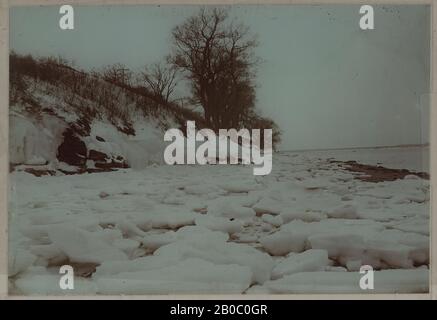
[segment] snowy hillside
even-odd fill
[[[129,167],[141,168],[154,163],[161,163],[163,151],[163,131],[169,128],[179,128],[188,120],[195,120],[198,124],[202,123],[199,115],[173,103],[166,103],[142,88],[138,88],[121,83],[109,82],[96,73],[84,73],[52,59],[35,60],[31,57],[11,55],[10,128],[10,161],[12,170],[23,170],[39,175],[82,172],[96,172]]]

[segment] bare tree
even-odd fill
[[[173,93],[177,83],[177,70],[175,67],[171,66],[161,63],[156,63],[148,67],[145,67],[144,71],[140,73],[140,83],[144,85],[150,91],[157,96],[162,98],[165,102],[169,102],[172,94]]]
[[[111,65],[104,68],[101,73],[103,78],[105,80],[114,84],[123,85],[130,85],[132,74],[132,72],[122,64],[118,63],[117,64]]]
[[[254,107],[255,99],[254,80],[256,68],[259,61],[254,55],[253,50],[257,45],[255,37],[250,35],[247,27],[230,19],[227,10],[222,8],[203,8],[195,15],[189,18],[183,23],[173,29],[172,33],[174,48],[172,63],[184,72],[191,85],[193,99],[204,108],[205,122],[213,129],[241,126],[242,114],[249,112]]]

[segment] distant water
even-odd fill
[[[344,161],[354,160],[362,164],[377,165],[381,165],[385,167],[397,169],[406,169],[414,171],[430,172],[430,159],[429,146],[401,146],[399,147],[385,147],[367,148],[319,150],[289,151],[281,151],[280,153],[285,154],[289,153],[298,154],[305,154],[306,156],[320,158],[334,158],[335,160]]]

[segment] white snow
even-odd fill
[[[375,183],[354,179],[355,175],[327,159],[337,156],[345,160],[374,160],[388,166],[395,163],[400,168],[428,171],[413,161],[424,149],[411,148],[407,150],[391,149],[380,149],[372,150],[275,153],[272,174],[254,178],[250,166],[209,165],[205,166],[148,166],[101,173],[36,177],[26,172],[12,172],[10,176],[9,209],[9,273],[12,292],[20,294],[66,294],[59,286],[59,266],[70,263],[85,273],[76,276],[77,290],[71,293],[112,294],[224,293],[279,293],[362,292],[358,285],[360,275],[357,271],[362,264],[369,264],[375,268],[375,292],[424,292],[428,290],[429,241],[429,180],[413,178]],[[41,164],[50,152],[39,153],[17,151],[15,158]],[[93,139],[108,127],[93,126]],[[144,136],[149,138],[152,134],[145,129]]]
[[[127,161],[130,167],[137,170],[143,169],[153,163],[163,163],[162,155],[165,147],[162,137],[162,132],[149,122],[141,122],[135,124],[136,136],[130,136],[119,131],[113,125],[108,122],[94,121],[91,125],[90,135],[83,139],[89,150],[91,149],[102,152],[110,156],[115,156],[122,155]],[[99,141],[96,137],[103,137],[104,141]]]
[[[353,205],[349,204],[346,204],[336,208],[327,214],[329,218],[337,218],[354,219],[358,218],[357,212],[357,208]]]
[[[120,250],[102,241],[92,233],[87,231],[68,227],[58,226],[53,226],[48,230],[49,238],[53,244],[62,250],[65,255],[69,257],[70,261],[74,262],[91,263],[101,263],[110,260],[126,260],[127,256]]]
[[[233,220],[227,218],[211,216],[209,215],[202,216],[196,217],[195,221],[196,225],[203,226],[211,230],[222,231],[231,234],[241,231],[243,224],[241,221]]]
[[[154,255],[162,257],[172,258],[177,260],[189,258],[198,258],[218,264],[235,264],[249,267],[253,274],[252,282],[262,283],[270,278],[270,273],[273,266],[273,261],[270,256],[244,244],[235,243],[223,241],[225,239],[217,239],[210,237],[205,237],[201,239],[196,238],[177,241],[161,247],[155,251]]]
[[[374,276],[374,281],[375,285],[373,290],[362,290],[359,284],[360,280],[363,275],[358,272],[303,272],[297,273],[272,281],[266,282],[263,287],[267,288],[270,293],[324,293],[409,293],[413,292],[418,293],[423,293],[428,292],[428,270],[420,269],[412,270],[391,270],[375,271]]]
[[[43,117],[39,123],[34,123],[25,117],[16,113],[11,113],[9,120],[9,126],[10,130],[9,139],[9,159],[12,164],[23,164],[36,165],[45,164],[46,161],[56,163],[57,146],[62,142],[62,131],[66,128],[66,124],[61,120],[55,117],[49,116]]]
[[[277,265],[275,267],[272,272],[272,279],[277,279],[290,274],[307,271],[321,271],[329,264],[328,253],[326,250],[311,249],[301,253],[295,254],[291,254]]]
[[[60,275],[56,274],[56,270],[51,270],[47,271],[45,268],[39,267],[33,267],[15,281],[14,284],[21,294],[30,295],[92,295],[97,293],[97,286],[92,280],[77,277],[74,281],[74,290],[62,290],[59,285]]]
[[[19,273],[23,271],[24,271],[35,262],[36,258],[36,256],[25,250],[19,248],[10,252],[9,253],[8,265],[9,273],[10,276],[14,276]]]
[[[98,288],[98,292],[102,294],[118,294],[122,292],[125,294],[205,294],[210,293],[221,294],[242,293],[250,286],[252,273],[248,267],[228,264],[228,265],[215,264],[201,259],[187,259],[168,265],[163,265],[158,268],[151,268],[147,270],[127,272],[122,272],[112,276],[102,276],[97,278],[96,283]]]

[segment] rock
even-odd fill
[[[110,170],[114,168],[127,168],[129,167],[127,164],[123,162],[119,162],[111,161],[112,162],[104,163],[100,162],[96,162],[95,165],[96,168]]]
[[[38,177],[40,177],[46,175],[56,175],[56,171],[52,170],[39,170],[32,168],[25,168],[24,171],[28,173],[32,174]]]
[[[105,162],[108,157],[105,153],[91,149],[92,150],[89,150],[88,158],[95,161],[101,161]]]
[[[87,149],[85,144],[74,132],[70,127],[63,132],[64,139],[63,142],[59,145],[57,153],[57,157],[59,161],[64,162],[70,165],[77,166],[82,166],[86,164]]]

